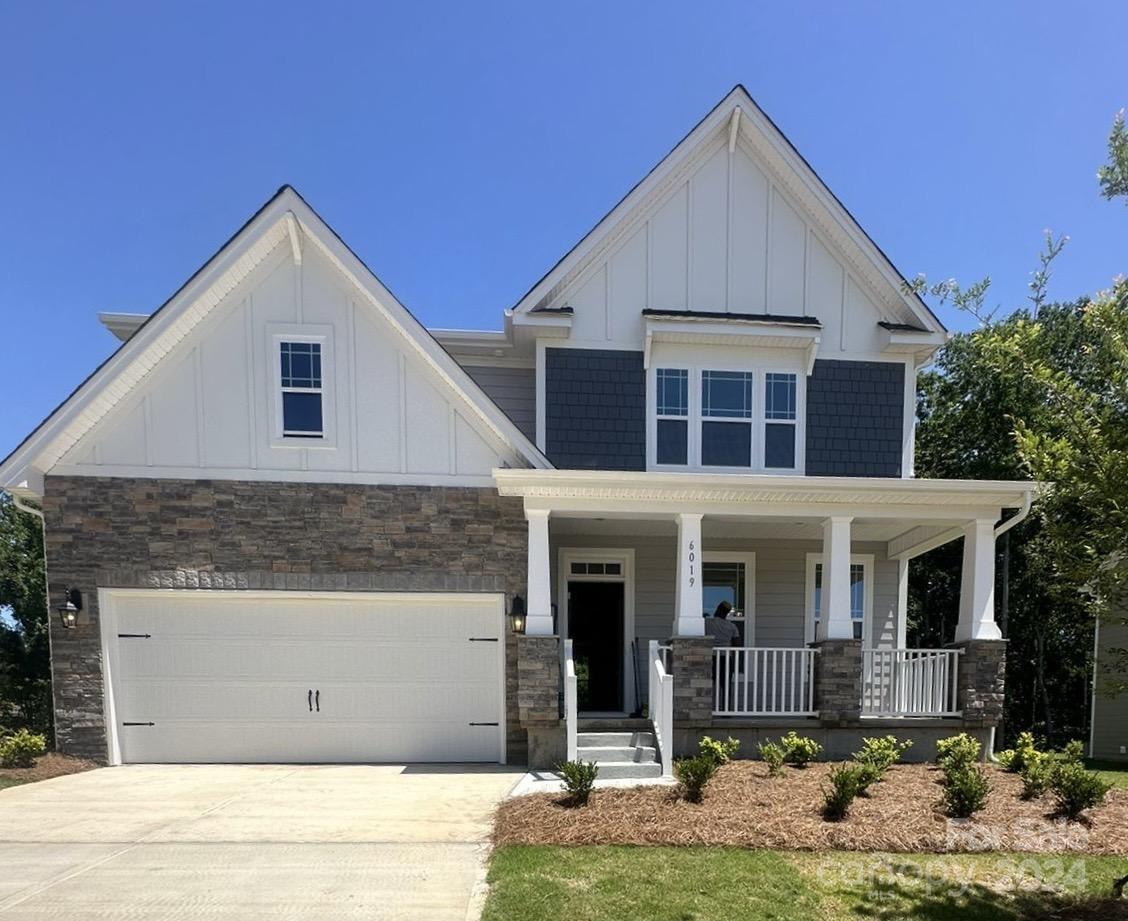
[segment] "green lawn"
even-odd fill
[[[507,846],[494,852],[489,873],[491,890],[482,921],[600,921],[617,918],[643,918],[653,921],[742,921],[856,917],[896,918],[920,917],[938,921],[974,921],[1037,916],[1048,909],[1060,909],[1065,898],[1091,898],[1108,893],[1113,879],[1128,872],[1128,859],[1045,855],[898,855],[839,852],[819,853],[788,853],[719,848],[543,847]],[[1045,886],[1066,890],[1071,896],[1048,896]]]
[[[1128,764],[1121,762],[1087,760],[1086,764],[1090,769],[1097,770],[1105,780],[1122,789],[1128,789]]]

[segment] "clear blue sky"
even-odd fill
[[[1064,299],[1101,288],[1127,268],[1128,208],[1099,199],[1095,177],[1114,112],[1128,103],[1122,39],[1128,32],[1128,3],[903,3],[528,2],[271,3],[28,3],[0,0],[0,360],[7,386],[0,393],[0,456],[6,453],[116,346],[96,320],[98,310],[149,312],[166,299],[279,185],[292,183],[427,325],[497,328],[501,314],[737,82],[742,82],[906,275],[996,278],[996,301],[1021,303],[1044,227],[1071,234],[1072,243],[1058,263],[1051,293]],[[944,322],[958,330],[968,322],[941,309]]]

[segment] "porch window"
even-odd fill
[[[688,371],[684,369],[657,369],[656,375],[657,387],[656,399],[657,415],[657,440],[656,459],[659,464],[686,465],[688,458],[688,426],[689,422]]]
[[[322,347],[320,342],[306,341],[280,341],[279,346],[281,401],[281,433],[284,437],[307,438],[321,438],[324,434],[323,407]]]
[[[719,552],[705,552],[702,564],[702,581],[703,615],[711,618],[719,604],[726,601],[733,607],[727,619],[738,628],[741,646],[753,646],[755,642],[754,598],[755,560],[754,554]]]
[[[870,590],[871,583],[869,575],[871,564],[869,558],[853,556],[850,565],[850,611],[854,639],[864,640],[871,619],[872,597]],[[808,617],[807,640],[812,643],[817,637],[818,624],[821,617],[823,570],[821,555],[808,555],[808,575],[807,598]]]
[[[796,465],[797,397],[797,377],[791,373],[767,372],[765,376],[764,425],[764,467],[771,469],[794,469]]]
[[[752,432],[753,376],[752,372],[704,370],[702,374],[702,397],[701,466],[731,467],[751,467]]]

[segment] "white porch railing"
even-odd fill
[[[669,647],[660,645],[657,641],[651,640],[649,646],[649,669],[648,706],[656,744],[662,768],[662,777],[672,777],[673,751],[672,717],[673,707],[673,676],[669,672],[667,667]]]
[[[868,716],[896,717],[957,716],[961,713],[957,708],[957,677],[960,649],[865,649],[863,653],[863,681],[862,714]]]
[[[809,648],[714,648],[714,716],[817,716],[814,704],[814,666],[816,650]]]
[[[577,756],[578,698],[577,680],[573,655],[573,642],[570,638],[564,641],[564,703],[566,734],[566,749],[568,761],[575,761]]]

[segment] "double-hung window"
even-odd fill
[[[281,340],[279,344],[280,378],[281,435],[287,438],[322,438],[325,434],[323,397],[322,344],[316,341],[297,341]]]
[[[753,372],[743,371],[703,370],[701,384],[701,465],[715,467],[752,467]]]
[[[764,422],[763,448],[764,452],[764,467],[770,469],[793,469],[796,465],[797,413],[797,375],[793,373],[770,372],[765,373]]]
[[[659,368],[656,372],[657,389],[656,396],[657,419],[656,428],[656,459],[659,464],[686,465],[688,458],[689,398],[688,393],[689,372],[685,369]]]

